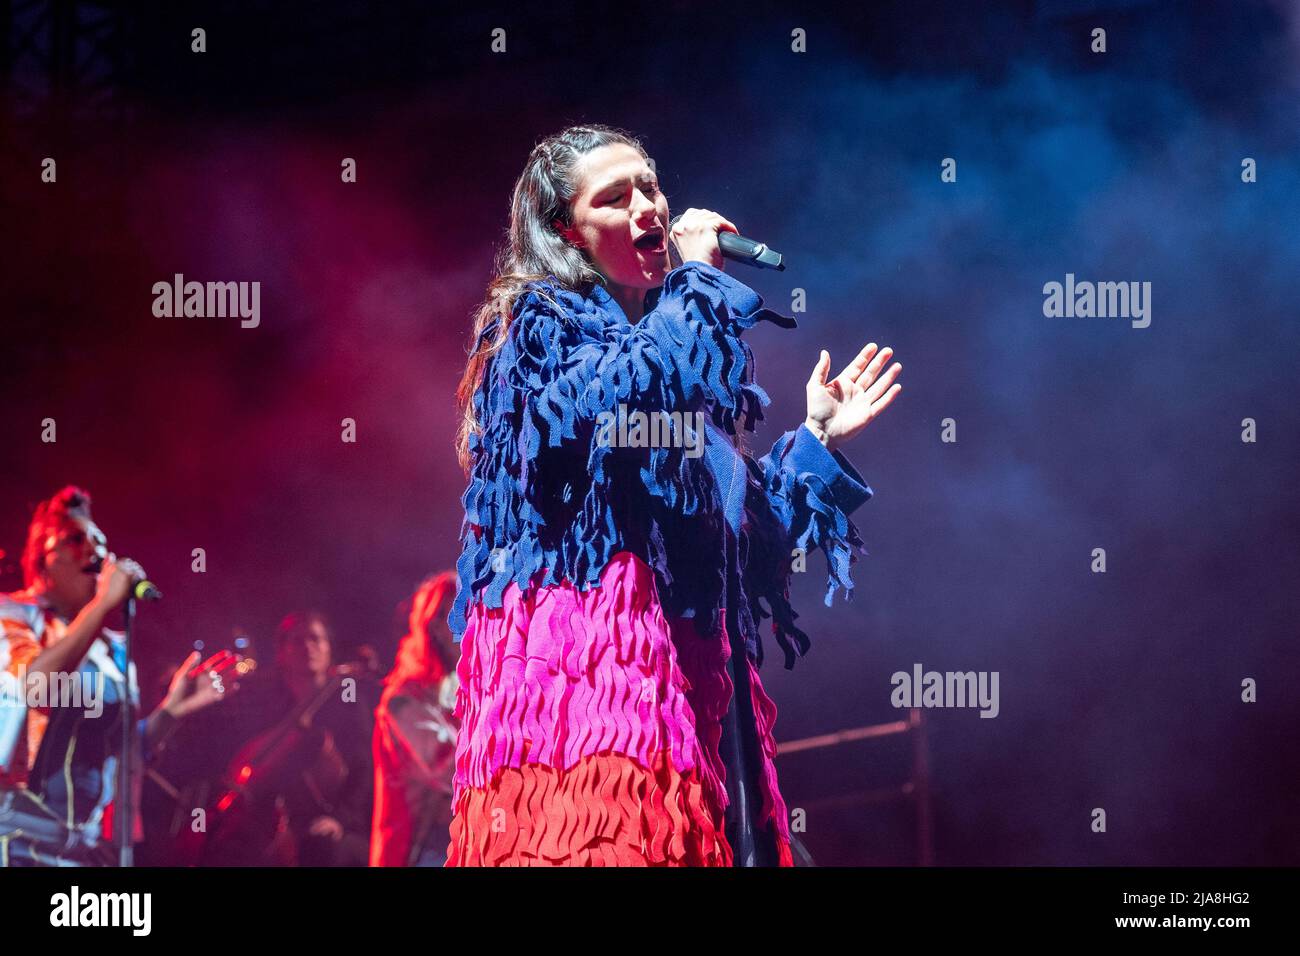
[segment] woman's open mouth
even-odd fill
[[[661,228],[655,227],[635,239],[634,246],[647,254],[663,254],[666,250],[666,232]]]

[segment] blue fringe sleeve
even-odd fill
[[[804,425],[784,434],[756,465],[767,502],[750,531],[750,550],[758,580],[756,590],[770,602],[777,640],[785,652],[785,668],[791,669],[797,652],[801,657],[811,645],[806,635],[793,623],[797,617],[789,603],[789,580],[792,573],[793,549],[801,549],[805,557],[818,548],[826,555],[829,581],[824,603],[830,607],[836,588],[844,588],[846,599],[852,600],[851,566],[860,554],[866,554],[860,534],[848,517],[874,494],[853,465],[839,452],[829,452]]]

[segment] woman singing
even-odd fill
[[[790,576],[811,548],[821,548],[829,564],[828,605],[837,586],[851,594],[850,566],[863,544],[848,516],[873,493],[839,449],[885,409],[900,391],[898,363],[881,373],[893,350],[868,344],[834,380],[823,350],[807,384],[807,419],[756,460],[742,442],[769,399],[753,381],[753,359],[741,335],[762,320],[790,329],[795,321],[762,306],[761,296],[724,272],[717,234],[736,227],[714,211],[688,209],[671,231],[683,264],[669,268],[668,205],[652,162],[635,138],[604,125],[570,127],[536,145],[514,190],[508,239],[474,328],[475,340],[458,395],[464,412],[458,452],[469,473],[457,594],[448,623],[462,646],[455,716],[460,720],[448,865],[790,865],[789,827],[773,764],[775,707],[761,686],[759,622],[769,616],[788,669],[810,646],[788,601]]]

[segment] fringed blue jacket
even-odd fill
[[[516,300],[508,338],[489,362],[473,403],[482,432],[470,438],[472,470],[465,494],[458,590],[448,621],[458,642],[464,633],[471,600],[497,609],[510,582],[524,591],[568,582],[585,590],[596,585],[608,560],[622,550],[636,554],[652,568],[665,615],[694,618],[702,634],[717,634],[726,610],[758,663],[763,659],[758,622],[769,616],[787,668],[810,647],[788,599],[790,574],[815,547],[823,550],[829,566],[827,606],[838,586],[852,598],[851,564],[866,551],[849,515],[873,493],[843,454],[829,452],[804,425],[785,433],[759,461],[736,438],[738,425],[751,432],[770,399],[753,381],[753,356],[740,334],[762,320],[793,329],[796,321],[763,306],[759,294],[708,263],[691,261],[671,271],[647,300],[648,311],[634,325],[601,284],[585,295],[561,287],[554,277],[528,284]],[[613,418],[638,412],[660,417],[666,424],[654,446],[616,440]],[[480,348],[499,331],[495,320],[483,330],[475,347]],[[703,422],[705,435],[697,435],[690,422]]]

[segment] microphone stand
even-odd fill
[[[131,694],[132,633],[135,608],[135,595],[129,592],[123,607],[124,619],[124,664],[123,668],[124,690],[120,704],[121,709],[123,732],[114,815],[115,836],[118,843],[119,867],[134,867],[134,851],[132,839],[134,826],[134,805],[132,785],[132,758],[134,751],[134,710]]]
[[[734,536],[729,536],[727,544],[726,630],[732,652],[725,665],[733,686],[733,692],[723,719],[719,747],[726,771],[726,785],[729,801],[726,811],[725,833],[733,849],[733,867],[774,867],[779,865],[774,824],[770,822],[761,829],[754,823],[762,803],[762,752],[757,736],[757,726],[749,677],[746,640],[741,632],[738,609],[740,601],[738,544]]]

